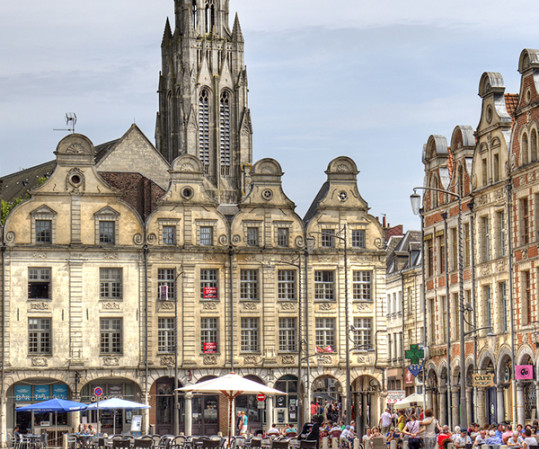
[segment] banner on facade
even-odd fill
[[[30,401],[32,400],[32,387],[29,385],[16,385],[14,388],[14,396],[15,402]]]
[[[493,373],[490,373],[486,374],[475,374],[471,377],[473,377],[473,387],[487,388],[495,386],[494,385],[494,375]]]
[[[412,373],[408,370],[407,369],[405,377],[405,381],[406,385],[414,385],[415,381],[415,379]]]
[[[330,346],[328,346],[324,348],[320,347],[321,346],[316,346],[316,353],[334,353],[334,351],[332,347]]]
[[[49,400],[50,398],[50,385],[38,385],[34,386],[34,400],[38,401],[42,401]]]
[[[204,299],[218,299],[217,292],[217,287],[204,287],[203,292]]]
[[[205,342],[203,345],[203,353],[206,354],[213,354],[217,353],[217,343],[215,342]]]
[[[515,367],[516,373],[515,371],[515,376],[516,380],[533,380],[533,365],[518,365]]]
[[[400,400],[404,399],[406,396],[406,392],[401,390],[395,390],[391,391],[387,391],[387,397],[386,399],[388,404],[394,404]]]

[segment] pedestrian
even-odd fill
[[[389,408],[386,408],[385,412],[381,415],[379,422],[379,427],[380,425],[382,435],[386,435],[389,431],[391,426],[392,418],[392,416]]]
[[[397,426],[401,432],[404,428],[406,424],[407,420],[407,418],[404,411],[403,410],[399,410],[399,415],[397,423]]]
[[[408,445],[409,449],[419,449],[421,444],[421,440],[419,436],[424,430],[424,428],[420,428],[420,422],[415,414],[412,414],[409,421],[406,425],[403,431],[404,434],[409,436],[408,441]]]
[[[311,401],[310,409],[311,417],[311,418],[315,415],[317,414],[317,409],[316,405],[314,401]]]
[[[437,419],[434,417],[432,409],[425,410],[425,420],[421,421],[421,425],[424,426],[423,439],[424,444],[423,445],[424,449],[435,449],[437,444],[437,435],[436,430],[442,431]]]
[[[527,449],[530,447],[537,447],[538,443],[536,439],[532,435],[531,429],[525,429],[525,438],[523,439],[522,446],[523,449]]]
[[[248,432],[248,418],[244,411],[241,411],[240,422],[240,429],[239,433],[241,437],[242,436],[246,437]]]

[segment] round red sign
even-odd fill
[[[102,395],[103,393],[103,391],[101,387],[95,387],[94,391],[94,395],[98,397]]]
[[[257,395],[257,399],[259,402],[263,402],[265,400],[266,396],[264,394],[260,393]]]

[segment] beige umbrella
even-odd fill
[[[199,393],[210,393],[223,394],[229,401],[229,435],[228,442],[230,448],[232,421],[232,405],[235,398],[243,394],[257,394],[261,393],[265,395],[286,395],[286,393],[242,377],[233,373],[220,377],[196,384],[177,389],[177,391]]]
[[[414,404],[422,405],[423,407],[424,403],[423,396],[416,393],[413,393],[413,394],[395,403],[394,406],[395,409],[405,409],[410,407]]]

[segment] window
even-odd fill
[[[213,227],[207,226],[201,226],[200,229],[200,245],[203,246],[213,246]]]
[[[372,271],[353,271],[353,300],[372,301]]]
[[[51,318],[28,318],[28,333],[29,337],[28,344],[29,342],[28,350],[29,354],[51,354]]]
[[[315,271],[315,300],[328,300],[335,301],[335,271]]]
[[[176,243],[176,226],[164,225],[162,228],[162,241],[163,245],[175,245]]]
[[[524,245],[529,243],[529,212],[528,199],[524,198],[519,200],[520,226],[520,244]]]
[[[488,216],[481,218],[482,242],[483,242],[482,247],[482,261],[485,262],[489,261],[491,259],[490,252],[490,248],[491,244],[490,239],[490,225]]]
[[[287,228],[278,228],[277,238],[278,242],[277,243],[279,247],[289,247],[289,229]]]
[[[36,244],[48,244],[52,243],[52,220],[35,220],[36,236]]]
[[[230,176],[231,156],[231,141],[230,120],[231,116],[230,107],[230,95],[228,91],[223,91],[220,100],[220,148],[221,176]]]
[[[445,240],[444,236],[442,236],[438,238],[439,258],[439,272],[440,274],[445,272],[446,262],[447,257],[445,245]]]
[[[218,318],[201,318],[201,349],[202,353],[218,353]]]
[[[353,338],[355,349],[368,350],[372,350],[373,347],[372,342],[372,318],[354,318],[354,327]]]
[[[335,230],[331,229],[323,229],[321,235],[321,246],[323,247],[330,248],[334,248],[335,244]]]
[[[366,235],[365,230],[352,230],[352,247],[355,248],[365,249],[366,247]]]
[[[176,340],[175,338],[176,332],[175,326],[176,328],[175,318],[158,318],[158,353],[175,353]]]
[[[457,193],[462,197],[463,197],[465,193],[464,184],[464,173],[462,165],[459,165],[457,173]]]
[[[107,221],[101,220],[103,221],[99,221],[99,243],[104,244],[111,244],[111,245],[115,244],[115,221]]]
[[[496,182],[500,180],[500,167],[499,156],[498,154],[494,154],[493,159],[493,173],[494,181]]]
[[[51,299],[51,268],[28,268],[28,299]]]
[[[482,186],[486,186],[488,183],[487,161],[487,159],[485,158],[483,158],[481,162],[482,174]]]
[[[433,344],[436,343],[436,312],[435,303],[434,299],[430,299],[427,304],[429,309],[428,313],[429,317],[429,344]]]
[[[451,228],[450,231],[451,256],[451,267],[452,271],[456,271],[458,268],[458,238],[457,229],[455,228]]]
[[[448,321],[447,300],[446,296],[440,296],[440,312],[441,310],[440,317],[440,343],[447,343],[448,333],[449,335]]]
[[[200,287],[201,299],[212,300],[218,300],[218,273],[219,273],[217,269],[201,269],[200,274]]]
[[[523,166],[524,164],[528,164],[529,160],[529,156],[528,151],[529,151],[528,144],[528,137],[526,133],[522,136],[521,152],[522,162]]]
[[[537,133],[535,129],[531,132],[530,146],[531,160],[532,162],[537,161],[538,156],[537,139]]]
[[[258,285],[258,270],[248,269],[246,270],[241,270],[240,275],[240,300],[259,300]]]
[[[122,354],[122,318],[100,318],[100,354]]]
[[[336,343],[335,318],[316,318],[315,323],[315,342],[317,347],[321,349],[327,349],[327,352],[335,352],[336,348]]]
[[[198,113],[199,117],[199,158],[202,164],[205,174],[209,173],[210,157],[210,120],[209,97],[208,89],[204,88],[200,91],[199,100],[199,109]]]
[[[434,254],[433,241],[431,237],[427,242],[427,258],[428,262],[427,267],[427,277],[432,277],[434,274]]]
[[[297,326],[295,318],[279,318],[279,352],[297,352],[296,339],[297,341],[296,330]]]
[[[241,318],[241,352],[250,353],[259,352],[259,318]]]
[[[530,271],[522,271],[521,274],[521,294],[522,302],[521,300],[522,316],[522,324],[525,325],[531,324],[532,320],[531,300]]]
[[[498,235],[497,249],[498,257],[504,257],[506,254],[506,229],[505,216],[503,211],[497,213]]]
[[[507,287],[506,282],[502,282],[498,284],[498,289],[500,301],[499,307],[501,311],[502,321],[501,329],[503,333],[508,331],[508,314]]]
[[[158,269],[158,299],[162,301],[172,300],[172,301],[176,300],[176,269]]]
[[[296,300],[296,271],[292,270],[278,270],[278,300]]]
[[[535,216],[534,220],[535,226],[535,232],[533,238],[534,242],[539,240],[539,193],[535,193],[537,194],[534,194],[534,206]]]
[[[122,299],[122,268],[100,268],[100,299]]]
[[[471,224],[467,223],[464,226],[464,264],[466,267],[470,266],[471,262],[471,242],[470,225]]]
[[[248,227],[247,230],[247,245],[250,246],[254,247],[259,246],[259,228],[257,227]]]

